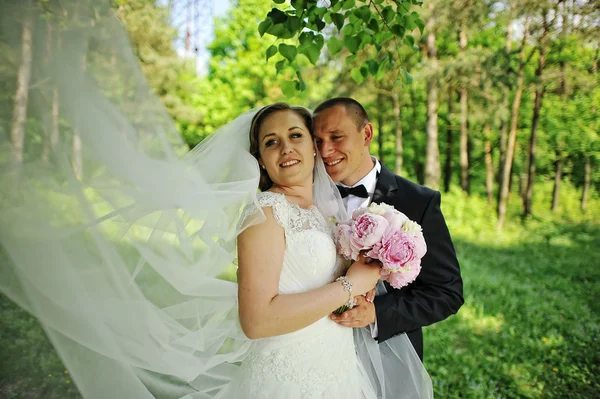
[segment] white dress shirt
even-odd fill
[[[343,198],[344,205],[350,217],[356,209],[363,207],[368,207],[372,201],[377,182],[377,178],[381,170],[381,164],[373,155],[371,158],[374,162],[374,166],[370,172],[353,186],[348,186],[341,183],[337,184],[341,186],[350,188],[355,187],[360,185],[364,185],[368,193],[368,198],[357,197],[357,196],[350,194],[347,197]],[[378,335],[377,321],[370,325],[372,337],[376,339]]]

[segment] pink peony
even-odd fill
[[[385,278],[393,288],[399,289],[413,282],[416,278],[420,272],[421,268],[420,261],[417,263],[412,265],[400,272],[391,273]]]
[[[368,208],[362,207],[358,208],[352,213],[352,220],[357,220],[359,217],[368,212]]]
[[[384,269],[389,269],[390,272],[397,272],[410,265],[420,264],[420,260],[426,251],[426,245],[422,233],[416,234],[410,234],[390,226],[385,232],[380,243],[374,246],[373,250],[368,253],[367,256],[376,258],[380,260]]]
[[[398,229],[401,229],[406,222],[410,221],[407,216],[403,213],[392,208],[385,211],[383,216],[389,223],[389,224]]]
[[[389,225],[388,221],[382,216],[365,213],[356,219],[353,226],[353,233],[350,240],[351,245],[353,249],[352,259],[357,260],[359,251],[371,249],[374,245],[381,241],[382,237]]]

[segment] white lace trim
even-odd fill
[[[298,205],[290,203],[283,194],[266,191],[257,194],[257,199],[258,203],[261,208],[268,207],[272,207],[274,217],[277,222],[284,230],[287,236],[307,230],[315,230],[323,232],[333,238],[333,230],[319,211],[314,205],[307,209],[303,208]],[[242,217],[242,221],[259,211],[253,203],[244,210]]]

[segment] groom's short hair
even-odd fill
[[[357,129],[362,129],[369,121],[367,113],[363,106],[357,101],[352,98],[348,97],[335,97],[327,100],[320,104],[314,109],[313,113],[313,117],[315,117],[321,112],[328,109],[333,108],[337,106],[343,106],[350,115],[355,121]]]

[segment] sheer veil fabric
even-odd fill
[[[257,110],[249,111],[218,130],[189,153],[158,97],[149,89],[123,29],[106,0],[48,2],[43,10],[32,2],[11,0],[0,3],[0,42],[20,60],[31,56],[26,139],[21,162],[12,162],[3,154],[0,175],[0,291],[37,318],[69,370],[78,388],[85,398],[125,397],[130,398],[212,398],[227,384],[254,345],[240,329],[237,312],[237,287],[235,283],[236,237],[242,230],[265,219],[261,212],[242,219],[243,209],[256,202],[259,173],[258,162],[248,153],[250,120]],[[364,329],[355,331],[355,343],[364,368],[381,397],[431,397],[431,382],[405,334],[378,345]],[[340,196],[326,173],[321,159],[317,156],[314,187],[315,203],[325,217],[346,218]],[[1,152],[8,154],[13,146],[6,135],[0,135]],[[23,39],[27,30],[32,33],[30,51]],[[27,136],[42,137],[37,142]]]

